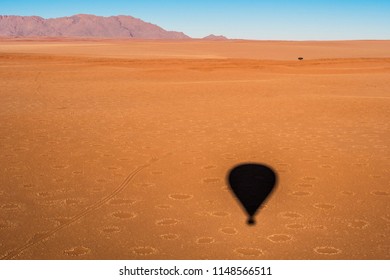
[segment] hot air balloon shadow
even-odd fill
[[[227,178],[231,190],[242,206],[248,215],[247,225],[255,225],[254,216],[259,208],[270,196],[270,194],[274,191],[277,181],[277,175],[273,170],[273,169],[265,165],[253,163],[247,163],[238,165],[231,169]]]

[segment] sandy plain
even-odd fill
[[[212,41],[133,41],[11,40],[3,39],[0,44],[0,256],[4,259],[390,259],[390,148],[390,41],[300,42]],[[231,167],[244,162],[264,163],[274,168],[279,178],[277,189],[257,215],[255,226],[247,226],[245,214],[227,187],[226,176]]]

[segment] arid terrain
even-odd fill
[[[390,259],[390,41],[289,42],[265,41],[136,41],[48,39],[1,39],[0,48],[0,256],[5,259]],[[278,175],[278,184],[272,196],[256,215],[256,226],[247,226],[245,213],[228,188],[226,178],[231,167],[248,162],[262,163],[272,167]]]

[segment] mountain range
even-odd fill
[[[168,31],[154,24],[148,23],[140,19],[130,16],[123,15],[106,17],[84,14],[79,14],[68,17],[51,18],[47,19],[37,16],[28,16],[0,15],[0,37],[71,37],[94,38],[125,38],[148,39],[189,39],[191,38],[182,32]],[[204,39],[223,39],[224,37],[209,35]]]

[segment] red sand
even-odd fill
[[[390,259],[389,168],[390,110],[390,41],[312,42],[190,41],[178,42],[148,41],[29,41],[5,40],[0,43],[0,254],[3,258],[30,259]],[[258,212],[256,227],[247,227],[245,214],[227,188],[225,178],[229,169],[242,162],[259,162],[272,166],[279,175],[279,186],[266,206]]]

